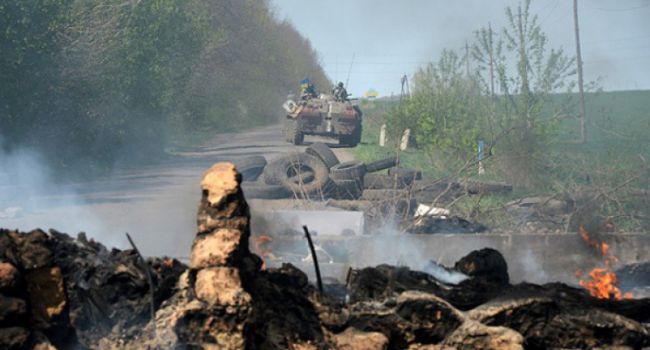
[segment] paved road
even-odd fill
[[[42,183],[21,189],[16,187],[11,180],[0,181],[0,189],[10,186],[15,193],[17,189],[22,194],[9,203],[0,203],[0,213],[7,207],[19,207],[23,210],[14,218],[0,217],[0,227],[27,230],[39,227],[44,229],[53,228],[66,233],[75,234],[81,231],[107,245],[122,248],[128,247],[124,233],[129,232],[145,255],[156,255],[187,256],[195,231],[195,219],[199,194],[199,184],[202,173],[214,163],[246,156],[260,154],[269,158],[275,155],[304,149],[304,147],[295,147],[284,142],[280,126],[271,126],[236,134],[220,134],[202,146],[178,151],[168,160],[158,165],[118,170],[109,176],[88,182],[78,183],[52,188],[50,184]],[[337,152],[344,160],[351,156],[340,148]]]

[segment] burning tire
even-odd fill
[[[304,153],[299,153],[282,157],[268,164],[264,173],[264,182],[269,185],[278,185],[299,196],[308,196],[320,193],[329,187],[330,183],[329,174],[329,169],[320,159]]]
[[[397,176],[401,177],[405,179],[410,179],[410,182],[413,182],[415,180],[422,180],[422,172],[418,170],[406,168],[402,168],[394,167],[387,170],[389,175]]]
[[[376,172],[382,170],[391,168],[397,166],[399,163],[397,157],[391,157],[366,164],[367,172],[371,173],[372,172]]]
[[[262,173],[267,164],[266,159],[262,156],[251,156],[233,162],[234,163],[238,171],[242,176],[242,180],[247,182],[250,181],[256,181]]]
[[[332,179],[337,180],[358,180],[363,179],[366,173],[366,167],[364,163],[356,161],[352,161],[341,163],[336,165],[330,169],[330,175]]]
[[[322,160],[329,169],[336,165],[340,163],[339,159],[337,157],[334,153],[330,148],[330,147],[323,143],[314,143],[305,150],[306,153],[316,157]]]
[[[279,185],[271,185],[256,183],[242,183],[242,190],[246,198],[265,199],[280,199],[287,198],[291,197],[292,193],[283,186]]]

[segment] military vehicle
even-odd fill
[[[282,106],[287,112],[284,131],[286,141],[295,145],[303,144],[305,135],[312,135],[332,137],[339,140],[339,144],[354,147],[360,142],[362,129],[362,113],[358,106],[353,103],[354,100],[336,100],[333,96],[322,94],[315,98],[310,98],[295,102],[290,99]]]

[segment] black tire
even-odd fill
[[[336,165],[340,163],[339,159],[337,157],[334,153],[330,148],[330,147],[323,143],[314,143],[308,147],[305,151],[306,153],[316,157],[322,160],[329,169]]]
[[[386,201],[400,199],[407,199],[409,195],[409,192],[405,190],[398,190],[387,189],[383,190],[364,190],[361,198],[363,199],[377,201]]]
[[[367,171],[370,172],[376,172],[382,170],[391,168],[396,166],[400,163],[399,162],[397,157],[391,157],[366,164]]]
[[[254,183],[242,183],[242,190],[246,198],[251,199],[282,199],[291,197],[292,193],[283,186],[279,185],[270,185],[258,183]]]
[[[331,197],[335,199],[343,199],[352,200],[360,198],[362,193],[362,186],[359,181],[353,180],[333,180],[335,186]]]
[[[356,161],[351,161],[349,162],[339,163],[330,169],[330,175],[332,179],[337,180],[351,180],[362,181],[362,180],[366,173],[366,167],[364,163]]]
[[[264,172],[264,183],[271,185],[281,185],[291,192],[299,196],[308,196],[320,193],[329,186],[329,170],[321,160],[313,156],[303,153],[298,153],[285,156],[271,162],[267,166]]]
[[[418,170],[413,169],[403,168],[394,167],[387,170],[389,175],[401,177],[410,181],[409,183],[413,182],[415,180],[422,180],[422,172]]]
[[[340,136],[339,140],[339,144],[344,145],[346,145],[350,147],[355,147],[361,142],[362,130],[362,126],[363,125],[359,124],[357,126],[350,135],[346,135]]]
[[[311,171],[305,171],[301,173],[293,176],[289,178],[289,181],[293,183],[298,184],[302,182],[304,183],[308,183],[314,181],[314,173]]]
[[[240,159],[233,162],[235,165],[237,170],[242,176],[242,180],[246,182],[256,181],[262,173],[267,164],[266,159],[262,156],[250,156],[245,158]]]
[[[364,189],[403,189],[409,186],[409,183],[402,178],[388,175],[374,174],[366,174],[363,181]]]
[[[284,132],[286,141],[295,145],[301,145],[304,141],[304,134],[300,130],[299,122],[294,119],[287,119],[285,123],[285,127]]]

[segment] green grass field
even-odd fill
[[[602,213],[607,216],[624,218],[616,221],[620,229],[638,230],[646,226],[626,217],[647,216],[648,208],[648,198],[631,195],[635,191],[648,190],[650,181],[650,91],[620,91],[610,92],[590,93],[586,95],[587,119],[587,142],[581,144],[578,119],[565,119],[560,123],[555,139],[545,147],[548,163],[541,174],[546,184],[527,188],[515,187],[513,193],[482,198],[479,206],[476,198],[468,197],[459,201],[454,208],[460,215],[472,215],[492,227],[509,225],[502,221],[508,216],[500,215],[499,209],[508,201],[525,196],[588,190],[602,192]],[[387,147],[378,147],[379,131],[386,113],[396,106],[397,101],[379,101],[362,103],[364,114],[364,126],[362,143],[352,151],[359,160],[371,161],[399,154],[401,166],[422,170],[425,176],[432,178],[454,178],[458,176],[457,170],[463,167],[461,162],[441,158],[432,152],[414,148],[398,153],[395,140],[388,140]],[[457,177],[463,178],[479,178],[483,180],[502,180],[493,169],[492,165],[488,160],[485,175],[478,177],[476,169],[472,168]],[[567,95],[556,95],[552,101],[566,100]]]
[[[650,160],[650,91],[618,91],[616,92],[586,93],[587,119],[587,143],[578,143],[580,136],[578,119],[566,119],[561,122],[557,136],[549,146],[548,151],[555,159],[568,165],[574,164],[578,158],[589,163],[587,169],[592,165],[606,166],[615,163],[619,166],[635,167],[641,160],[640,156]],[[361,160],[370,161],[397,154],[396,147],[396,140],[389,140],[386,148],[379,147],[379,132],[384,115],[398,102],[377,100],[373,102],[367,102],[362,105],[364,112],[364,126],[362,144],[352,151]],[[454,173],[437,166],[437,162],[443,162],[422,150],[410,149],[399,154],[402,166],[421,168],[427,175],[435,177],[448,176]],[[556,100],[565,99],[567,95],[557,95]]]

